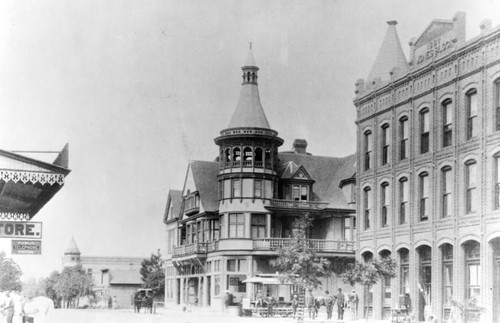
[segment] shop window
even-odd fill
[[[410,290],[409,279],[409,250],[404,248],[399,251],[400,265],[400,294],[403,295],[409,294]]]
[[[481,276],[480,253],[480,244],[475,241],[470,241],[466,243],[465,242],[464,246],[466,269],[466,297],[473,302],[477,302],[480,300],[481,290]]]
[[[453,298],[453,246],[449,244],[445,244],[441,247],[442,257],[442,266],[443,270],[442,275],[443,304],[447,307],[451,307],[451,302]]]

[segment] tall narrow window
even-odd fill
[[[399,188],[400,211],[399,222],[400,224],[404,224],[407,223],[408,203],[409,196],[408,187],[408,178],[404,177],[400,179]]]
[[[496,131],[500,131],[500,79],[497,79],[494,84],[494,103],[495,123],[495,129]]]
[[[426,172],[419,174],[419,178],[420,184],[419,182],[420,210],[420,221],[424,221],[428,220],[429,210],[430,205],[429,200],[429,176],[427,172]]]
[[[389,202],[389,183],[385,182],[381,184],[381,226],[384,227],[388,226],[388,221],[389,207],[390,209]]]
[[[447,307],[451,307],[451,302],[453,298],[453,246],[449,244],[445,244],[441,247],[442,253],[442,265],[443,271],[442,276],[443,304]]]
[[[500,153],[498,153],[494,155],[494,175],[493,173],[494,179],[494,209],[498,210],[499,208],[500,210]]]
[[[408,144],[409,131],[408,126],[408,117],[404,117],[400,119],[400,129],[399,133],[400,139],[400,160],[403,160],[407,158],[409,149]]]
[[[423,109],[420,113],[420,153],[427,153],[429,150],[429,137],[430,132],[429,127],[430,129],[429,120],[429,110],[427,109]]]
[[[442,197],[441,204],[442,202],[441,213],[441,217],[447,217],[451,216],[452,210],[452,189],[453,185],[451,171],[451,166],[447,166],[441,169],[441,191]]]
[[[381,164],[384,165],[388,164],[389,158],[389,148],[390,144],[389,131],[389,124],[384,124],[382,127],[381,139],[382,151],[382,157]]]
[[[240,180],[241,179],[233,179],[232,182],[232,196],[233,198],[237,197],[241,197]]]
[[[364,159],[365,157],[364,164],[364,170],[367,170],[371,168],[372,152],[372,132],[367,130],[364,134]]]
[[[468,140],[478,135],[479,130],[478,105],[478,100],[477,91],[474,89],[467,92],[466,99],[467,123],[467,140]]]
[[[262,180],[256,180],[258,179],[254,180],[254,197],[262,197]]]
[[[451,145],[452,143],[452,126],[453,118],[452,101],[450,100],[446,100],[442,103],[443,123],[443,135],[442,133],[443,141],[443,147],[447,147]]]
[[[366,230],[370,228],[371,206],[371,188],[367,186],[364,190],[364,229]]]
[[[477,211],[477,192],[476,177],[477,179],[476,172],[476,163],[474,160],[466,161],[465,181],[466,191],[466,213],[473,213]]]
[[[466,265],[466,297],[469,299],[479,301],[481,292],[481,276],[480,253],[480,244],[475,241],[470,241],[464,244],[465,259]]]
[[[402,248],[404,249],[399,250],[400,266],[400,294],[405,295],[405,301],[406,299],[406,294],[410,293],[409,286],[410,288],[409,281],[409,253],[408,249]]]

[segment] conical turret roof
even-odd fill
[[[270,126],[268,122],[262,106],[260,100],[257,81],[257,73],[259,69],[256,64],[250,47],[247,57],[242,68],[243,72],[243,81],[238,102],[236,108],[228,125],[228,129],[235,128],[261,128],[270,129]]]
[[[384,39],[380,48],[374,64],[367,79],[369,82],[379,78],[384,81],[390,80],[390,72],[396,67],[400,74],[408,71],[408,63],[403,51],[396,29],[397,21],[388,21],[388,28]]]
[[[68,246],[65,252],[65,254],[80,254],[80,252],[76,244],[74,237],[72,237]]]

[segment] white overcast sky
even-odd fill
[[[228,124],[239,95],[241,66],[245,59],[249,41],[253,43],[253,53],[258,66],[261,101],[271,126],[285,141],[283,148],[289,149],[294,138],[304,138],[309,142],[308,151],[317,155],[344,156],[355,152],[355,109],[352,102],[355,81],[368,75],[387,28],[386,20],[398,20],[397,30],[407,57],[409,39],[420,35],[433,19],[451,19],[458,10],[467,12],[467,37],[476,36],[482,19],[491,18],[496,26],[500,21],[500,1],[414,0],[277,1],[259,0],[244,1],[66,0],[30,1],[0,1],[0,150],[57,150],[69,143],[71,172],[64,187],[32,220],[43,221],[43,256],[13,256],[25,273],[24,278],[44,276],[61,267],[61,257],[73,235],[83,255],[146,256],[165,245],[162,219],[169,188],[182,189],[188,160],[213,160],[219,151],[213,140]],[[10,254],[10,240],[1,239],[0,248]]]

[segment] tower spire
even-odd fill
[[[396,29],[397,21],[393,20],[391,21],[387,21],[388,27],[387,31],[373,66],[367,79],[369,82],[374,81],[378,78],[384,81],[390,80],[390,74],[394,69],[398,69],[398,73],[404,73],[408,71],[408,63],[402,48]]]
[[[270,129],[270,127],[260,101],[257,81],[259,68],[255,62],[252,51],[252,43],[249,41],[249,50],[246,59],[242,68],[242,86],[238,103],[228,126],[228,129],[235,128],[261,128]]]

